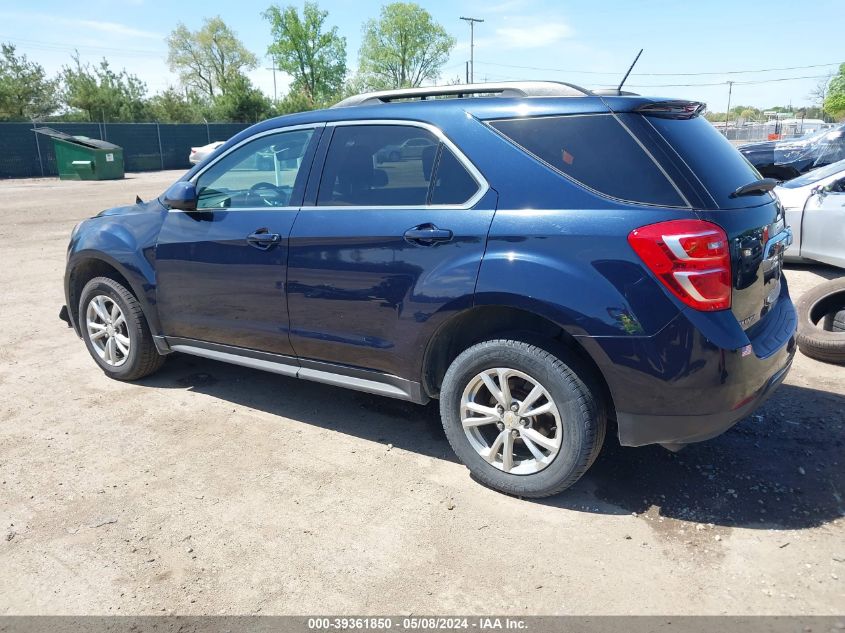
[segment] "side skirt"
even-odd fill
[[[424,393],[420,383],[384,373],[342,365],[262,352],[249,349],[189,339],[156,336],[155,341],[159,353],[179,352],[183,353],[293,377],[409,401],[419,404],[424,404],[430,400]]]

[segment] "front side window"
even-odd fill
[[[599,193],[622,200],[664,206],[686,206],[686,202],[644,149],[611,114],[591,114],[526,118],[491,121],[490,125],[514,143],[561,173]]]
[[[302,160],[315,130],[308,129],[283,132],[263,136],[245,144],[224,157],[200,175],[196,183],[199,209],[284,207],[289,205],[295,188],[302,185],[305,173],[300,170]]]

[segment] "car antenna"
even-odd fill
[[[621,95],[621,90],[624,84],[637,62],[643,52],[644,49],[641,48],[630,66],[621,81],[617,89],[617,93]]]

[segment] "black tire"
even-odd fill
[[[798,346],[802,353],[811,358],[830,363],[845,364],[845,279],[838,279],[823,283],[802,295],[797,305],[798,319]]]
[[[445,433],[455,453],[477,479],[487,486],[514,496],[540,498],[557,494],[573,485],[588,469],[600,452],[606,430],[605,405],[600,399],[601,391],[594,384],[590,372],[572,355],[560,349],[556,355],[539,346],[516,340],[499,339],[483,342],[468,348],[453,361],[445,375],[440,391],[440,411]],[[541,470],[531,474],[511,474],[488,463],[471,444],[461,422],[461,401],[464,391],[480,372],[498,367],[511,368],[530,376],[549,393],[558,411],[562,430],[562,439],[559,451],[552,461]]]
[[[147,322],[139,303],[133,294],[117,281],[106,277],[97,277],[88,282],[83,289],[80,298],[78,315],[81,334],[90,354],[106,375],[117,380],[128,381],[140,379],[157,371],[165,361],[165,357],[159,354],[156,348]],[[120,331],[129,338],[130,344],[128,353],[120,364],[116,366],[110,364],[103,359],[96,350],[86,326],[86,313],[90,302],[98,296],[106,296],[116,303],[125,317],[125,327],[121,326]]]
[[[825,318],[825,329],[828,329],[833,332],[845,332],[845,309],[844,309],[837,312],[828,314]]]

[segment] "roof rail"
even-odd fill
[[[462,98],[474,95],[494,95],[500,97],[571,97],[592,96],[591,91],[576,85],[562,82],[546,81],[517,81],[511,82],[482,83],[398,89],[358,94],[345,99],[331,107],[343,107],[382,104],[398,100],[425,100],[435,97],[449,97]]]

